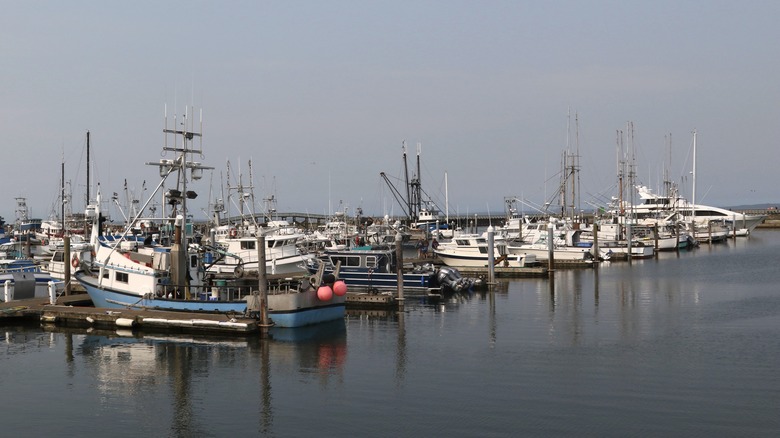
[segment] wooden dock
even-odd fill
[[[386,308],[397,306],[396,293],[383,293],[361,292],[348,292],[347,294],[346,301],[347,309]]]
[[[91,327],[105,329],[139,330],[172,333],[194,333],[224,335],[255,335],[262,332],[261,327],[256,320],[239,315],[178,312],[151,310],[109,309],[91,307],[91,301],[85,293],[59,297],[56,304],[49,304],[49,298],[38,298],[0,303],[0,325],[6,325],[36,322],[75,327]]]
[[[496,266],[494,269],[495,276],[503,278],[519,278],[542,277],[546,277],[548,274],[548,269],[542,266],[532,267],[512,267]],[[465,277],[475,277],[483,279],[487,278],[489,271],[487,267],[457,267],[458,271]]]

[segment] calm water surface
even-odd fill
[[[702,436],[780,436],[780,231],[758,231],[750,238],[676,254],[662,254],[658,260],[605,264],[596,270],[561,270],[553,282],[544,278],[503,281],[495,291],[451,298],[439,304],[411,298],[403,313],[367,312],[350,314],[344,321],[310,330],[277,331],[273,341],[154,335],[39,327],[0,327],[4,337],[0,359],[0,392],[4,401],[0,416],[4,436],[81,436],[104,431],[113,437],[158,436],[447,436],[451,437],[496,436]]]

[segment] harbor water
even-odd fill
[[[451,296],[437,303],[412,295],[402,312],[350,311],[344,321],[310,328],[274,331],[272,340],[165,335],[44,326],[1,327],[0,382],[3,404],[0,415],[4,436],[81,436],[98,433],[113,437],[164,436],[176,437],[427,436],[468,437],[548,436],[571,437],[683,436],[688,437],[776,437],[780,432],[780,231],[758,229],[752,236],[641,261],[606,263],[596,269],[558,270],[554,279],[503,279],[493,291]]]

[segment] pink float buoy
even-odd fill
[[[347,286],[343,280],[339,280],[334,283],[333,288],[333,292],[338,296],[342,296],[346,294],[347,292]]]
[[[317,291],[317,295],[319,300],[324,301],[328,301],[332,298],[333,294],[333,290],[328,286],[320,286]]]

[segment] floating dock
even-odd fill
[[[38,298],[0,303],[0,325],[5,325],[39,321],[43,324],[53,324],[76,327],[92,327],[106,329],[138,330],[163,332],[244,335],[255,335],[261,333],[261,327],[255,319],[246,318],[242,315],[213,314],[151,310],[107,309],[91,307],[91,299],[85,294],[58,297],[56,305],[49,304],[49,298]]]

